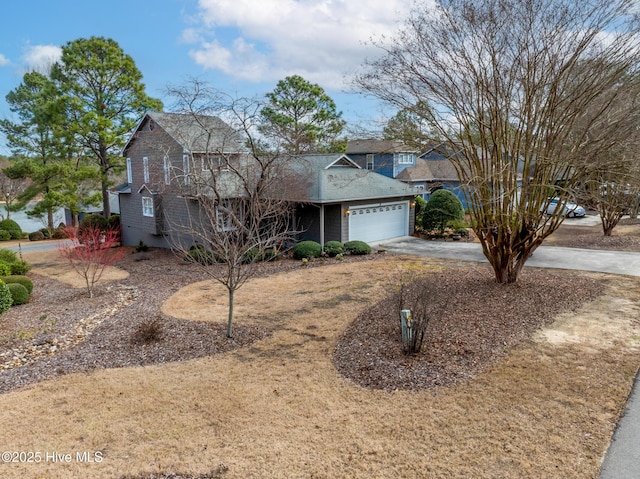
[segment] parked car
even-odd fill
[[[565,202],[563,215],[571,218],[576,217],[584,217],[586,214],[585,208],[575,203],[571,202]],[[553,198],[548,205],[544,213],[550,215],[554,213],[557,207],[559,202],[559,198]]]

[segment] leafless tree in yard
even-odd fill
[[[256,273],[255,264],[276,254],[280,247],[298,233],[293,213],[296,202],[304,200],[306,193],[305,178],[278,149],[264,147],[264,142],[257,138],[255,124],[262,105],[252,100],[231,98],[194,79],[187,85],[172,89],[171,93],[177,100],[176,108],[191,125],[183,129],[205,140],[201,153],[191,155],[191,166],[187,169],[173,168],[175,183],[181,185],[181,193],[187,214],[178,218],[168,218],[167,229],[174,249],[200,266],[211,279],[224,285],[227,290],[229,303],[227,327],[227,336],[232,337],[235,292]],[[223,119],[224,123],[211,118]]]
[[[585,177],[587,165],[584,159],[607,151],[608,139],[634,118],[604,121],[616,106],[616,100],[628,86],[635,91],[640,54],[639,20],[632,0],[588,0],[577,2],[558,0],[438,0],[434,9],[432,1],[418,0],[405,24],[393,38],[379,41],[382,57],[369,61],[355,81],[366,92],[419,117],[446,140],[454,154],[451,159],[463,184],[474,228],[499,283],[515,282],[526,261],[536,249],[563,221],[564,204],[572,198],[577,183]],[[561,200],[553,215],[543,215],[553,195]]]
[[[588,113],[584,115],[582,121],[593,122],[593,130],[597,132],[612,124],[618,127],[610,131],[607,137],[602,139],[602,147],[584,158],[584,164],[581,194],[588,204],[596,205],[600,215],[604,236],[610,236],[621,218],[627,213],[633,215],[637,210],[640,191],[640,163],[638,159],[640,152],[640,81],[624,84],[624,88],[612,101],[608,113],[595,120]],[[595,101],[586,111],[601,110],[600,105]],[[622,88],[622,85],[615,85],[611,88]]]

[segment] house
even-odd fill
[[[295,158],[301,168],[308,172],[309,192],[306,202],[298,206],[296,213],[303,231],[300,237],[322,243],[332,240],[343,242],[354,240],[373,242],[412,234],[414,229],[414,193],[412,188],[404,183],[360,167],[347,154],[319,154],[302,156]]]
[[[347,145],[346,154],[359,166],[364,169],[370,170],[391,178],[395,178],[406,168],[415,166],[417,151],[413,148],[409,147],[398,141],[370,139],[360,139],[356,140],[350,140]]]
[[[193,238],[186,235],[176,238],[176,226],[198,216],[198,179],[211,174],[222,180],[229,178],[225,187],[229,199],[242,196],[229,171],[230,164],[241,164],[247,154],[242,137],[219,118],[171,113],[148,112],[140,122],[123,149],[127,167],[127,182],[119,190],[121,226],[123,245],[136,245],[141,242],[149,246],[169,248],[177,240],[184,244],[193,244]],[[297,201],[295,212],[301,233],[299,239],[313,239],[322,243],[331,240],[345,241],[355,239],[371,242],[410,234],[413,230],[413,191],[406,184],[362,168],[344,154],[328,155],[307,155],[282,160],[305,176],[305,181],[291,188],[303,186],[306,190],[303,201]]]
[[[203,172],[224,171],[227,162],[237,160],[246,152],[241,137],[224,122],[217,117],[174,113],[148,112],[139,123],[123,148],[122,154],[126,157],[127,182],[118,189],[119,196],[122,239],[124,245],[135,245],[141,242],[149,246],[171,248],[168,234],[172,229],[172,222],[183,220],[187,221],[198,208],[197,203],[184,194],[191,187],[196,187],[195,181]],[[184,242],[189,242],[191,238],[184,238]]]
[[[417,158],[415,166],[403,170],[396,178],[401,181],[405,182],[414,187],[417,194],[428,200],[431,193],[439,189],[445,189],[454,193],[460,200],[466,209],[466,202],[464,186],[460,184],[458,174],[450,158],[455,154],[448,145],[443,144],[439,144],[428,149]]]

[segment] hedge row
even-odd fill
[[[329,241],[324,244],[324,249],[318,242],[307,240],[296,244],[293,249],[293,257],[296,259],[313,258],[317,258],[325,254],[326,256],[333,257],[344,254],[359,255],[365,255],[371,253],[371,248],[366,242],[355,240],[343,243],[336,241]]]

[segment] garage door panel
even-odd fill
[[[351,213],[349,220],[349,240],[361,240],[367,242],[378,241],[400,236],[404,236],[408,234],[408,211],[409,207],[408,202],[402,202],[398,203],[389,203],[373,206],[358,206],[350,208]]]

